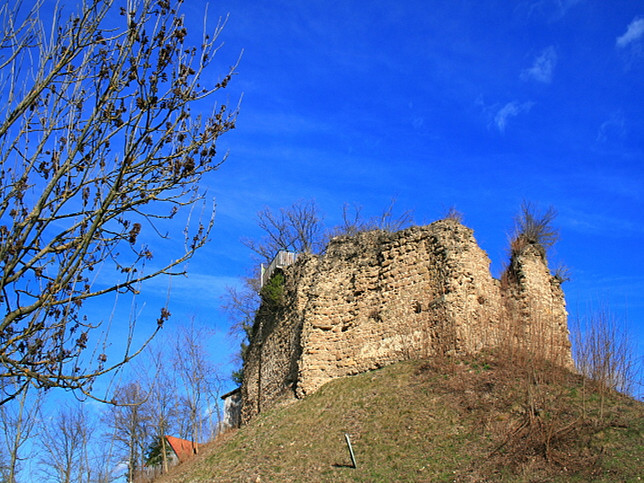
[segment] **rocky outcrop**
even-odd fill
[[[330,242],[323,256],[304,255],[284,271],[283,290],[279,304],[263,304],[258,313],[244,368],[242,419],[246,421],[278,400],[282,394],[300,397],[310,394],[333,378],[359,373],[408,358],[453,353],[470,353],[509,343],[528,350],[541,350],[544,356],[566,365],[571,364],[565,302],[559,283],[550,273],[542,252],[528,248],[513,257],[506,276],[500,281],[491,277],[489,258],[476,242],[472,230],[453,220],[442,220],[423,227],[414,227],[395,233],[379,231],[365,232],[352,237],[337,237]]]

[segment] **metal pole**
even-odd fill
[[[350,439],[349,435],[345,433],[345,437],[346,441],[350,454],[351,459],[353,466],[353,468],[357,468],[357,466],[355,458]]]

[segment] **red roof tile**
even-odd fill
[[[196,449],[198,444],[190,441],[175,437],[166,435],[165,437],[168,442],[177,456],[180,462],[182,462],[189,458],[196,453]]]

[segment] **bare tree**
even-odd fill
[[[464,216],[463,213],[459,211],[456,207],[452,205],[447,210],[445,214],[444,219],[447,219],[456,221],[462,224]]]
[[[313,200],[295,202],[290,207],[282,208],[276,214],[268,207],[257,213],[258,225],[264,232],[264,236],[259,241],[247,239],[241,241],[258,255],[263,262],[270,262],[279,250],[303,253],[314,253],[320,250],[323,244],[323,229],[322,218],[314,201]]]
[[[0,481],[6,482],[9,481],[9,457],[7,453],[7,450],[4,445],[0,445]]]
[[[626,324],[621,323],[607,308],[603,307],[591,313],[589,317],[583,320],[579,318],[573,321],[572,333],[573,353],[576,367],[579,372],[595,384],[601,397],[600,404],[600,412],[602,417],[606,392],[611,391],[617,391],[628,394],[632,392],[638,382],[638,367],[635,355],[635,348],[632,336],[628,332]]]
[[[49,422],[45,424],[40,435],[41,457],[39,463],[44,475],[49,479],[63,483],[80,482],[90,482],[93,475],[89,454],[90,439],[94,425],[90,419],[84,406],[77,402],[73,405],[66,405],[59,409]]]
[[[9,404],[0,406],[0,428],[3,435],[3,447],[6,459],[3,463],[2,472],[2,480],[10,483],[14,483],[21,468],[21,464],[24,459],[23,454],[24,444],[34,436],[41,406],[41,394],[34,389],[26,386],[18,394]]]
[[[96,439],[104,444],[94,445],[96,449],[91,456],[92,466],[92,483],[110,483],[118,479],[118,475],[114,474],[117,467],[117,462],[114,461],[114,445],[113,439],[111,435],[107,442],[98,438]]]
[[[109,294],[138,294],[141,282],[163,274],[176,275],[184,272],[182,266],[208,239],[214,216],[198,187],[203,176],[217,168],[223,160],[216,157],[215,143],[220,135],[233,128],[237,111],[217,104],[209,117],[193,115],[192,106],[228,85],[235,67],[207,86],[200,83],[217,50],[221,24],[194,47],[187,44],[189,33],[178,8],[184,0],[127,0],[118,13],[116,0],[82,0],[76,12],[69,14],[59,8],[60,3],[40,0],[33,2],[4,2],[0,9],[0,88],[3,110],[0,121],[0,299],[4,312],[0,327],[0,378],[19,382],[2,387],[17,389],[0,396],[0,405],[19,394],[30,381],[39,386],[88,390],[94,377],[127,362],[137,351],[129,346],[121,359],[108,362],[99,345],[91,356],[81,358],[102,321],[89,319],[82,309],[88,299]],[[168,242],[169,220],[178,214],[185,223],[183,247]],[[171,313],[163,306],[157,322],[160,327]],[[204,216],[195,216],[192,207],[204,201]]]
[[[379,230],[394,232],[402,229],[410,225],[413,221],[413,213],[409,210],[405,211],[396,217],[394,214],[396,200],[392,199],[389,205],[384,209],[380,215],[368,218],[364,218],[362,214],[362,207],[358,205],[351,205],[346,202],[343,206],[343,223],[333,229],[328,233],[327,238],[341,235],[352,236],[364,231]]]
[[[219,420],[218,401],[216,394],[219,383],[215,370],[210,361],[206,352],[207,329],[195,327],[194,322],[187,326],[179,328],[174,350],[174,368],[182,386],[182,396],[180,400],[182,435],[190,439],[194,444],[194,451],[198,453],[198,443],[203,440],[203,429],[207,422],[206,415],[210,415],[214,411]]]
[[[389,205],[385,208],[379,216],[373,219],[370,224],[376,229],[393,232],[403,229],[413,223],[413,214],[411,210],[406,210],[396,217],[394,214],[396,202],[396,198],[392,198]]]
[[[133,482],[137,474],[143,467],[145,462],[145,450],[148,446],[150,441],[150,418],[147,404],[149,400],[149,395],[138,382],[130,382],[117,388],[113,400],[115,405],[110,407],[108,412],[104,416],[104,421],[111,431],[113,441],[123,450],[124,458],[127,463],[127,480]]]
[[[559,230],[553,227],[553,222],[557,215],[556,211],[552,206],[543,212],[541,212],[531,203],[527,201],[522,201],[519,215],[515,219],[515,225],[514,232],[511,236],[510,246],[511,255],[518,255],[526,246],[530,245],[538,249],[544,258],[547,250],[555,244],[559,239]]]
[[[153,436],[152,445],[159,445],[158,461],[152,463],[160,463],[161,468],[164,473],[168,471],[168,462],[167,458],[169,449],[165,438],[176,426],[179,408],[177,381],[172,366],[172,348],[164,350],[159,343],[150,352],[146,384],[149,388],[150,396],[147,403],[149,416],[149,422]],[[151,455],[147,454],[148,461]]]
[[[224,296],[224,300],[222,307],[226,312],[231,323],[229,334],[240,344],[240,349],[235,358],[235,363],[239,368],[232,373],[232,378],[235,383],[241,385],[243,377],[243,366],[248,346],[248,342],[251,337],[256,314],[261,301],[259,276],[249,277],[242,278],[242,287],[226,287],[227,292]]]
[[[0,481],[6,482],[10,482],[9,474],[10,470],[9,457],[6,449],[4,445],[0,445]]]

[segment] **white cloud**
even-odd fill
[[[147,289],[148,293],[154,289],[165,297],[169,290],[171,299],[176,298],[180,298],[183,300],[193,300],[195,299],[217,301],[220,297],[226,293],[226,287],[231,286],[238,287],[241,283],[240,277],[222,276],[212,275],[194,272],[188,269],[186,276],[168,277],[156,277],[147,282],[142,289]]]
[[[612,114],[609,120],[602,123],[599,129],[596,141],[602,143],[620,139],[625,137],[626,131],[626,120],[621,112],[617,112]]]
[[[622,236],[626,233],[633,234],[640,237],[644,232],[644,227],[636,221],[621,216],[598,213],[596,209],[591,211],[585,210],[569,209],[564,215],[558,218],[558,222],[569,230],[573,230],[579,233],[601,236]],[[593,184],[597,181],[601,181],[606,184],[616,178],[609,177],[604,179],[590,180]]]
[[[553,46],[550,46],[545,49],[542,52],[535,60],[531,68],[525,69],[521,72],[521,80],[534,80],[538,82],[549,83],[551,82],[553,74],[557,61],[557,54]]]
[[[509,119],[518,115],[524,112],[528,112],[532,108],[533,104],[532,102],[519,103],[516,101],[508,103],[499,110],[495,115],[494,122],[497,127],[501,133],[504,133]]]
[[[630,43],[636,41],[644,35],[644,18],[635,18],[628,26],[626,32],[621,36],[616,39],[616,45],[619,47],[625,47]]]
[[[534,15],[548,18],[551,21],[561,20],[571,8],[584,1],[585,0],[536,0],[534,1],[528,1],[520,3],[518,8],[522,11],[526,11],[528,16],[534,16]]]

